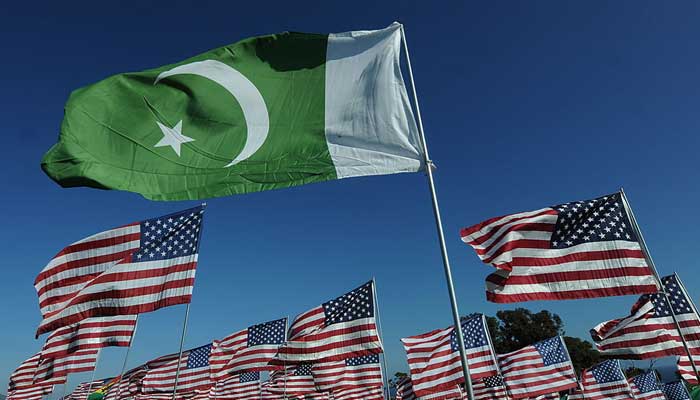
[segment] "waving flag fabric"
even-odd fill
[[[259,400],[261,391],[260,384],[260,372],[245,372],[238,375],[231,376],[224,380],[217,381],[211,390],[209,397],[213,399],[250,400]]]
[[[56,330],[49,335],[41,353],[41,358],[55,358],[80,350],[95,349],[110,346],[129,346],[136,324],[137,315],[89,318],[77,323]]]
[[[92,392],[103,384],[103,380],[93,381],[83,382],[77,385],[71,393],[67,398],[69,400],[86,400],[87,398]]]
[[[668,400],[690,400],[691,398],[682,380],[670,383],[666,383],[662,385],[662,390]]]
[[[43,396],[47,396],[53,392],[53,385],[37,385],[14,390],[8,393],[6,400],[41,400]]]
[[[599,351],[605,354],[643,359],[686,354],[671,314],[671,306],[676,315],[684,337],[690,347],[700,349],[700,319],[693,309],[689,298],[676,274],[662,278],[662,282],[671,299],[670,305],[663,294],[655,294],[643,295],[633,307],[630,317],[603,322],[591,330],[591,335]]]
[[[396,391],[396,400],[418,400],[413,389],[412,381],[410,377],[403,377],[397,382]],[[429,394],[420,398],[423,400],[446,400],[459,399],[463,398],[463,393],[459,386],[455,386],[451,388]]]
[[[36,278],[35,287],[38,293],[43,320],[37,331],[37,335],[79,322],[89,317],[101,317],[119,315],[130,315],[152,311],[167,306],[190,302],[197,262],[203,210],[201,206],[157,218],[143,221],[97,234],[70,245],[57,254]]]
[[[79,350],[56,358],[41,359],[34,377],[34,382],[49,382],[57,378],[64,377],[72,373],[89,372],[94,370],[97,360],[99,349]]]
[[[339,391],[333,393],[333,400],[384,400],[384,391],[382,387],[369,387],[367,388],[363,388],[347,389]]]
[[[266,389],[272,393],[281,394],[288,396],[303,396],[307,394],[311,394],[317,391],[315,386],[310,363],[302,363],[292,366],[287,366],[286,369],[274,371],[270,375],[270,384]]]
[[[651,271],[647,265],[639,243],[633,230],[619,192],[596,199],[569,203],[546,208],[494,218],[462,230],[462,240],[473,248],[481,260],[496,267],[497,271],[486,278],[487,300],[499,303],[505,303],[538,300],[555,300],[652,293],[658,290]]]
[[[280,347],[277,359],[283,362],[320,361],[344,360],[348,358],[380,353],[382,352],[382,345],[377,332],[375,313],[375,302],[372,280],[356,289],[337,298],[324,303],[319,306],[296,317],[289,331],[289,340]]]
[[[224,379],[241,371],[255,371],[277,369],[269,364],[279,350],[279,346],[285,341],[286,335],[287,318],[277,320],[254,325],[233,334],[220,341],[214,341],[210,358],[211,371],[213,379]]]
[[[32,386],[39,362],[41,354],[37,353],[21,363],[19,367],[10,375],[7,392],[10,393],[17,389]]]
[[[690,384],[694,385],[698,385],[698,378],[693,370],[691,362],[687,355],[683,355],[678,357],[677,364],[677,371],[681,378]],[[693,361],[698,369],[700,370],[700,349],[696,348],[690,348],[690,351],[693,358]]]
[[[631,389],[623,373],[618,360],[607,360],[583,371],[581,379],[581,384],[583,399],[596,400],[635,400]]]
[[[433,392],[451,388],[464,382],[463,374],[456,334],[453,326],[445,329],[437,330],[424,334],[402,339],[407,355],[414,390],[418,398]],[[472,380],[488,377],[498,373],[495,356],[490,344],[484,315],[475,314],[469,317],[462,318],[461,323],[465,341],[465,346]]]
[[[383,385],[382,373],[378,354],[364,356],[351,358],[341,361],[321,362],[312,365],[312,373],[315,384],[320,391],[334,391],[346,389],[375,387]]]
[[[494,375],[484,378],[476,379],[472,381],[472,387],[474,395],[474,400],[499,400],[507,398],[503,379],[501,375]],[[467,398],[465,393],[464,399]]]
[[[177,391],[182,393],[193,392],[196,390],[208,390],[211,386],[209,358],[212,346],[213,345],[210,344],[183,352],[180,364],[180,370],[177,387]],[[173,392],[178,363],[177,358],[159,367],[148,370],[143,380],[143,389],[145,393],[160,392]]]
[[[634,398],[638,400],[666,400],[664,393],[662,392],[655,371],[649,371],[628,379]]]
[[[271,387],[273,386],[271,381],[266,381],[261,383],[261,389],[260,400],[285,400],[283,392],[281,393],[273,388]]]
[[[561,337],[554,337],[523,348],[516,351],[498,356],[501,371],[507,388],[511,398],[516,399],[532,397],[563,391],[578,386],[575,372],[565,345]]]

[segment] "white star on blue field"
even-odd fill
[[[535,311],[546,309],[562,316],[567,334],[589,340],[588,329],[605,320],[627,316],[637,296],[499,305],[485,301],[484,279],[494,268],[481,263],[471,249],[460,241],[459,229],[496,216],[600,197],[624,187],[662,277],[677,272],[696,303],[700,295],[697,249],[700,236],[698,150],[700,146],[699,2],[536,2],[427,2],[393,1],[323,2],[305,0],[261,2],[201,1],[110,2],[9,2],[0,16],[3,142],[1,177],[4,215],[0,238],[2,248],[0,393],[4,393],[10,373],[44,343],[33,338],[40,316],[33,280],[46,263],[66,245],[100,231],[196,206],[201,202],[153,202],[131,193],[84,188],[62,189],[40,171],[40,158],[56,141],[69,92],[117,73],[142,70],[177,62],[205,51],[249,37],[288,30],[322,33],[384,28],[396,20],[405,25],[430,155],[436,164],[435,177],[461,315],[479,312],[494,316],[497,310],[525,307]],[[294,316],[348,292],[375,277],[378,306],[390,375],[408,370],[400,338],[450,326],[452,322],[426,178],[423,174],[401,174],[340,180],[286,189],[208,200],[199,248],[199,259],[185,347],[196,348],[256,324]],[[141,316],[128,367],[178,350],[185,307],[181,305]],[[124,348],[108,348],[102,352],[96,378],[118,375],[125,352]],[[175,152],[188,137],[187,125],[164,128],[182,135],[160,143]],[[91,378],[89,372],[69,377],[67,389]],[[667,369],[673,362],[666,358],[655,365]]]

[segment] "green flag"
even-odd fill
[[[82,186],[132,191],[154,200],[198,199],[281,188],[339,178],[418,171],[423,168],[422,149],[399,65],[401,39],[400,24],[395,23],[382,30],[327,34],[286,33],[252,38],[207,52],[182,62],[141,72],[120,74],[73,92],[67,102],[59,140],[42,159],[42,169],[63,187]]]

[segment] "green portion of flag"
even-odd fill
[[[120,74],[73,92],[67,102],[59,140],[42,159],[42,169],[54,180],[64,187],[81,186],[132,191],[154,200],[178,200],[214,197],[286,187],[336,178],[336,170],[330,155],[324,132],[325,74],[327,35],[285,33],[249,39],[210,51],[179,63],[141,72]],[[159,79],[159,75],[168,71],[176,72],[181,71]],[[269,120],[266,128],[263,119],[265,112]],[[217,75],[220,80],[212,79],[209,73]]]

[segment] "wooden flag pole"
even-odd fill
[[[432,204],[443,264],[454,324],[461,360],[462,370],[465,380],[465,384],[467,395],[469,400],[474,400],[472,385],[465,347],[463,333],[461,328],[460,317],[455,293],[447,250],[434,181],[433,176],[433,163],[429,157],[416,90],[410,59],[409,51],[407,45],[404,28],[401,24],[401,33],[404,51],[405,53],[418,125],[419,132],[423,149],[423,153],[425,166],[432,200]]]
[[[119,378],[117,384],[117,399],[119,399],[120,392],[122,379],[125,372],[131,348],[138,326],[139,314],[137,314],[134,327],[132,334],[124,359],[123,364]]]
[[[97,354],[95,363],[95,367],[92,372],[90,383],[89,383],[87,392],[86,396],[86,400],[88,399],[95,379],[96,371],[100,358],[102,349],[100,347]]]
[[[383,348],[384,341],[379,309],[378,299],[376,289],[376,281],[374,277],[372,279],[372,283],[374,302],[374,309],[376,316],[378,330],[380,342],[381,342]],[[383,367],[382,375],[382,379],[385,387],[385,400],[390,400],[389,386],[388,381],[388,370],[386,364],[386,359],[383,352],[379,355],[382,360],[382,366],[381,371]]]
[[[649,252],[642,234],[631,207],[623,189],[621,187],[620,191],[623,204],[628,214],[632,226],[636,234],[647,263],[652,271],[660,291],[659,293],[663,294],[670,309],[672,318],[692,367],[697,379],[700,381],[700,374],[690,351],[671,302],[670,296],[664,286]]]
[[[180,342],[179,353],[174,384],[172,400],[176,400],[177,387],[179,378],[184,342],[186,333],[189,314],[190,308],[190,303],[187,303],[183,325],[182,333]]]

